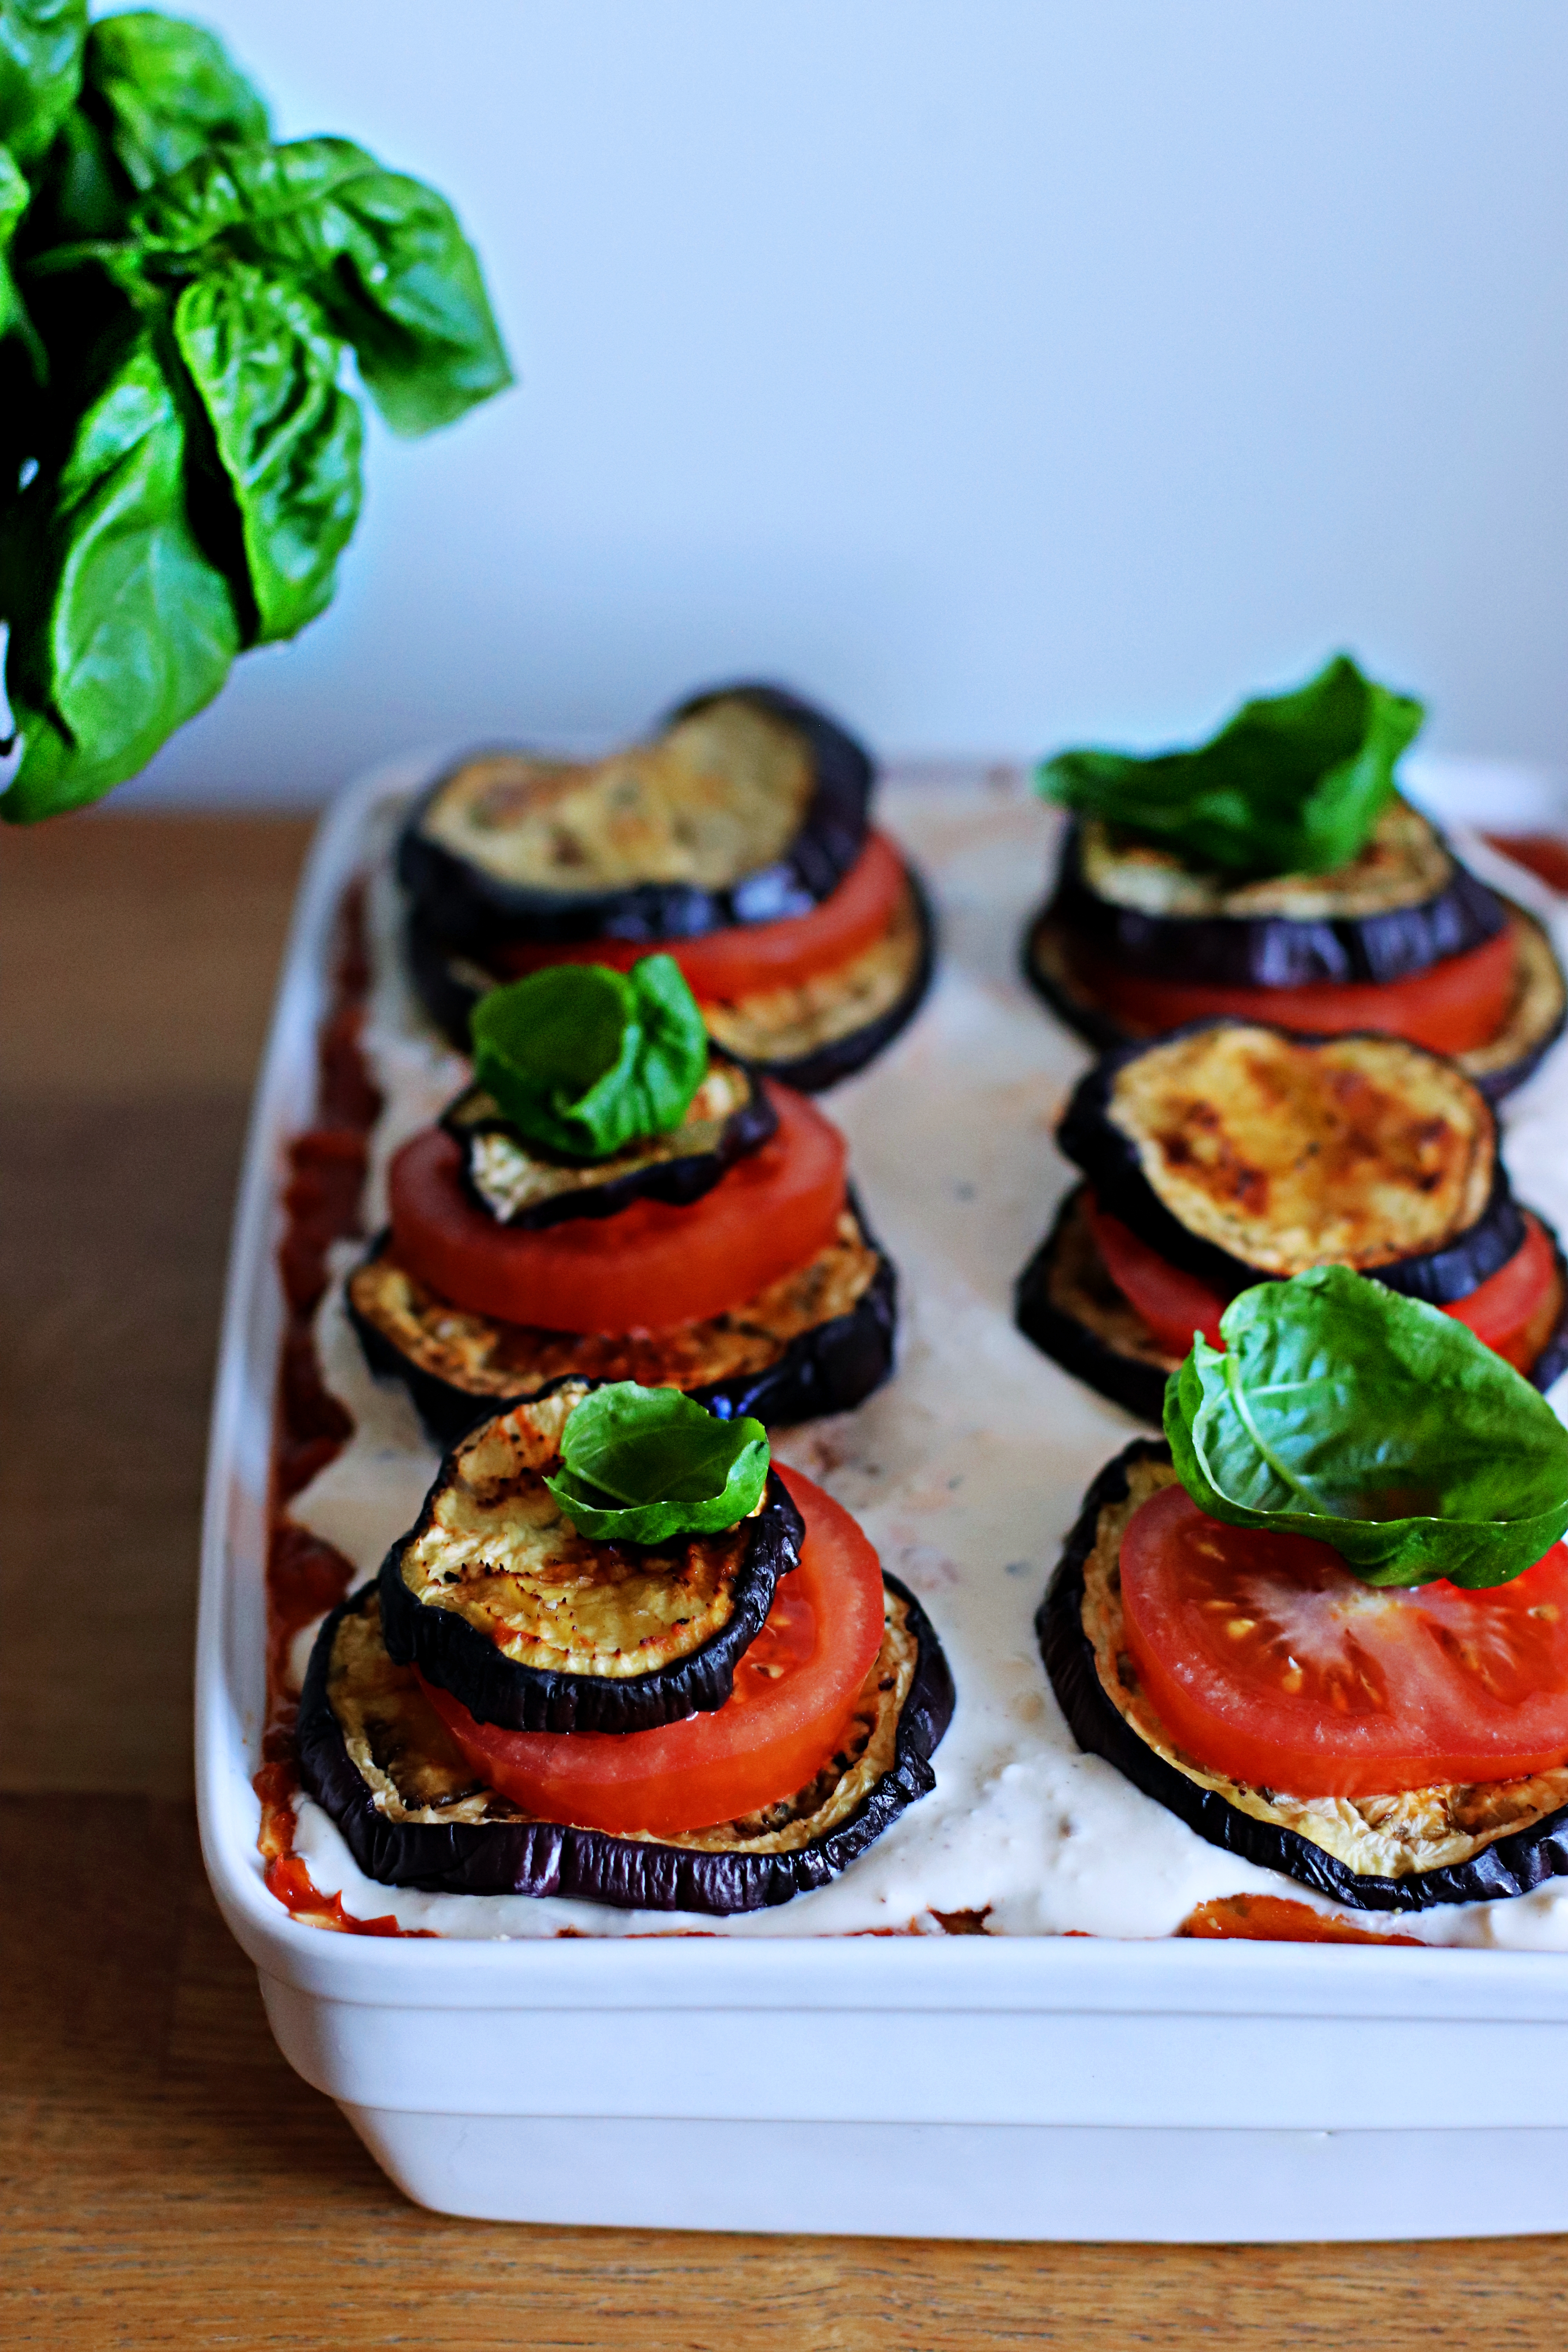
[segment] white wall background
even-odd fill
[[[367,509],[334,608],[293,646],[245,657],[219,704],[178,737],[132,795],[317,798],[370,761],[411,744],[500,735],[580,738],[635,729],[679,691],[730,674],[771,674],[828,700],[885,751],[1030,752],[1075,738],[1164,741],[1207,725],[1250,687],[1290,681],[1339,644],[1431,699],[1435,746],[1568,761],[1568,7],[1551,0],[193,0],[273,100],[282,135],[342,131],[448,193],[481,249],[522,385],[428,443],[370,440]]]

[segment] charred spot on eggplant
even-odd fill
[[[1122,838],[1095,819],[1068,827],[1052,908],[1061,927],[1121,967],[1186,982],[1263,987],[1396,980],[1424,971],[1432,963],[1482,945],[1502,929],[1506,914],[1497,895],[1456,860],[1436,828],[1407,803],[1395,799],[1384,812],[1369,842],[1352,864],[1326,875],[1289,875],[1247,883],[1184,865],[1170,849]]]
[[[635,1732],[721,1706],[730,1696],[735,1664],[764,1623],[779,1577],[797,1565],[802,1519],[776,1475],[771,1475],[758,1507],[734,1528],[713,1534],[685,1534],[656,1546],[589,1540],[577,1530],[544,1482],[559,1467],[562,1431],[588,1385],[567,1381],[479,1424],[446,1458],[414,1529],[389,1550],[377,1579],[384,1637],[394,1662],[413,1664],[484,1722],[520,1731]]]
[[[563,1376],[680,1388],[722,1417],[751,1414],[771,1424],[786,1424],[850,1409],[882,1383],[893,1369],[897,1276],[851,1196],[833,1241],[817,1255],[744,1304],[706,1321],[639,1335],[572,1335],[510,1323],[451,1306],[399,1265],[384,1234],[347,1281],[347,1307],[373,1373],[401,1379],[437,1444],[447,1445],[504,1402],[532,1395]]]
[[[729,1167],[763,1144],[777,1128],[777,1112],[756,1076],[728,1055],[715,1055],[679,1128],[638,1139],[606,1158],[592,1160],[551,1151],[522,1135],[482,1087],[472,1085],[449,1106],[439,1123],[462,1147],[465,1186],[479,1206],[500,1223],[534,1229],[581,1217],[610,1217],[640,1197],[685,1206],[712,1189]]]
[[[436,782],[413,809],[399,842],[397,870],[428,937],[473,955],[509,940],[564,943],[606,937],[651,944],[809,912],[847,874],[865,839],[873,770],[865,751],[822,712],[773,687],[739,686],[693,698],[674,712],[658,739],[597,762],[579,763],[503,751],[474,754]]]
[[[298,1735],[303,1786],[336,1822],[362,1872],[382,1884],[440,1893],[559,1895],[626,1908],[730,1915],[776,1906],[832,1882],[935,1784],[930,1759],[951,1721],[955,1694],[937,1635],[918,1602],[897,1580],[887,1576],[884,1637],[839,1748],[804,1790],[763,1812],[677,1838],[626,1837],[536,1821],[475,1780],[409,1666],[395,1664],[383,1642],[376,1587],[364,1586],[328,1617],[315,1643],[300,1699]]]
[[[1121,1528],[1140,1502],[1175,1477],[1168,1448],[1161,1440],[1136,1440],[1093,1482],[1037,1616],[1037,1633],[1052,1687],[1079,1747],[1100,1756],[1211,1843],[1260,1867],[1283,1873],[1329,1898],[1366,1910],[1407,1911],[1436,1904],[1489,1901],[1520,1895],[1568,1872],[1568,1767],[1525,1781],[1415,1790],[1390,1797],[1308,1801],[1226,1780],[1183,1757],[1154,1715],[1119,1643],[1118,1558]]]
[[[1015,1287],[1015,1317],[1018,1328],[1041,1351],[1098,1392],[1156,1428],[1162,1424],[1166,1381],[1184,1360],[1159,1341],[1113,1280],[1101,1255],[1085,1211],[1088,1187],[1078,1186],[1068,1194],[1045,1240],[1028,1261]],[[1568,1267],[1551,1225],[1541,1220],[1553,1247],[1553,1286],[1542,1302],[1541,1346],[1523,1370],[1533,1386],[1544,1393],[1568,1368]],[[1375,1277],[1387,1283],[1385,1270]]]
[[[714,1046],[805,1093],[820,1092],[865,1066],[905,1028],[922,1003],[934,969],[934,925],[926,894],[913,869],[907,869],[906,889],[886,933],[840,964],[805,982],[702,1005]],[[406,948],[410,971],[425,1008],[451,1045],[468,1051],[469,1015],[480,997],[506,978],[473,951],[453,948],[426,929],[416,908],[408,920]]]
[[[1568,986],[1542,923],[1510,900],[1500,899],[1515,944],[1513,992],[1501,1026],[1491,1040],[1451,1057],[1489,1103],[1500,1103],[1524,1083],[1562,1033],[1568,1012]],[[1101,1003],[1076,950],[1082,944],[1078,934],[1059,919],[1053,901],[1030,924],[1023,942],[1022,969],[1025,979],[1063,1022],[1101,1054],[1149,1042],[1113,1018]]]
[[[1059,1147],[1085,1173],[1100,1205],[1172,1264],[1226,1292],[1268,1276],[1287,1277],[1317,1264],[1342,1263],[1436,1306],[1467,1296],[1518,1252],[1526,1233],[1501,1165],[1494,1111],[1452,1062],[1401,1039],[1372,1032],[1314,1039],[1266,1024],[1220,1019],[1190,1024],[1157,1041],[1109,1055],[1078,1085],[1058,1132]]]

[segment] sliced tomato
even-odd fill
[[[774,990],[797,987],[848,962],[887,935],[909,883],[901,856],[886,836],[872,832],[854,866],[829,896],[810,913],[761,925],[738,925],[695,939],[658,943],[679,963],[695,996],[702,1003],[731,1003]],[[494,959],[498,969],[513,977],[562,962],[598,962],[624,971],[650,951],[648,944],[607,939],[559,947],[516,944],[500,950]]]
[[[1365,1796],[1443,1783],[1500,1781],[1568,1763],[1568,1549],[1560,1543],[1526,1573],[1502,1587],[1469,1591],[1446,1583],[1384,1591],[1361,1582],[1329,1546],[1306,1538],[1229,1526],[1205,1516],[1179,1486],[1155,1495],[1133,1515],[1122,1538],[1120,1566],[1127,1648],[1142,1686],[1176,1745],[1200,1764],[1241,1781],[1301,1797]]]
[[[1494,939],[1404,979],[1386,982],[1321,983],[1295,987],[1226,986],[1155,979],[1115,967],[1096,957],[1084,957],[1084,970],[1094,993],[1112,1016],[1137,1035],[1156,1035],[1199,1018],[1221,1015],[1273,1023],[1289,1029],[1327,1034],[1372,1030],[1401,1036],[1436,1051],[1453,1055],[1476,1049],[1496,1037],[1508,1013],[1514,992],[1517,950],[1511,924]]]
[[[878,1555],[854,1519],[815,1483],[780,1463],[778,1472],[803,1513],[805,1530],[799,1568],[781,1579],[766,1624],[737,1664],[731,1696],[721,1708],[651,1730],[625,1734],[519,1734],[479,1724],[449,1694],[426,1683],[426,1692],[476,1773],[537,1818],[619,1834],[636,1831],[664,1836],[722,1823],[793,1795],[809,1783],[838,1747],[882,1640],[884,1590]]]
[[[578,1219],[539,1230],[508,1228],[480,1209],[463,1187],[459,1145],[441,1129],[422,1130],[390,1163],[388,1188],[394,1248],[400,1264],[445,1298],[474,1312],[549,1329],[616,1334],[699,1321],[733,1307],[812,1258],[832,1240],[846,1197],[847,1147],[840,1132],[802,1096],[770,1084],[779,1125],[769,1141],[729,1169],[713,1190],[686,1206],[639,1199],[608,1219]]]
[[[1199,1329],[1213,1346],[1223,1345],[1218,1325],[1228,1299],[1195,1276],[1173,1265],[1122,1223],[1101,1209],[1090,1194],[1084,1204],[1092,1236],[1112,1281],[1132,1306],[1152,1334],[1168,1351],[1184,1356],[1191,1348],[1194,1331]]]
[[[1214,1346],[1223,1345],[1218,1324],[1229,1297],[1166,1260],[1090,1198],[1084,1204],[1090,1229],[1109,1275],[1153,1336],[1169,1352],[1185,1354],[1196,1329]],[[1538,1218],[1525,1211],[1526,1239],[1511,1259],[1465,1297],[1447,1304],[1444,1311],[1473,1330],[1478,1338],[1520,1370],[1528,1372],[1560,1318],[1563,1303],[1552,1244]]]

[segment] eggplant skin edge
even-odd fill
[[[735,1665],[763,1627],[780,1578],[797,1565],[805,1522],[776,1473],[769,1471],[763,1509],[753,1521],[734,1584],[732,1613],[720,1630],[686,1656],[638,1676],[617,1678],[529,1666],[507,1657],[492,1640],[458,1612],[422,1602],[410,1591],[401,1573],[405,1553],[429,1526],[435,1506],[454,1467],[454,1455],[447,1454],[414,1528],[389,1549],[378,1573],[384,1641],[394,1664],[410,1665],[462,1703],[479,1722],[518,1732],[624,1734],[651,1728],[721,1707],[731,1693]]]
[[[721,1420],[751,1415],[772,1426],[787,1426],[853,1408],[884,1383],[893,1370],[897,1321],[897,1273],[869,1231],[851,1189],[847,1200],[878,1258],[877,1272],[850,1311],[799,1333],[772,1364],[688,1391]],[[449,1448],[481,1421],[543,1392],[549,1382],[506,1396],[469,1392],[410,1361],[355,1308],[345,1289],[344,1305],[369,1369],[376,1379],[395,1378],[404,1382],[426,1431],[438,1446]],[[386,1244],[385,1231],[371,1245],[372,1257]]]
[[[1050,1297],[1050,1276],[1066,1224],[1081,1187],[1068,1192],[1047,1234],[1025,1265],[1015,1286],[1015,1320],[1017,1328],[1044,1354],[1107,1399],[1157,1428],[1162,1427],[1167,1374],[1157,1367],[1120,1352],[1089,1326],[1056,1305]],[[1535,1212],[1551,1242],[1563,1304],[1553,1329],[1525,1376],[1540,1392],[1546,1392],[1568,1368],[1568,1268],[1555,1228]]]
[[[1353,1043],[1363,1037],[1388,1043],[1386,1033],[1362,1031],[1323,1034],[1292,1031],[1261,1020],[1240,1023],[1222,1014],[1188,1023],[1161,1036],[1107,1052],[1076,1086],[1057,1131],[1058,1146],[1086,1175],[1100,1205],[1173,1265],[1215,1286],[1255,1284],[1268,1276],[1190,1232],[1161,1202],[1143,1172],[1135,1145],[1109,1115],[1117,1076],[1145,1054],[1210,1030],[1247,1026],[1304,1046]],[[1527,1238],[1523,1219],[1504,1168],[1494,1108],[1487,1101],[1495,1156],[1489,1195],[1478,1219],[1441,1246],[1364,1271],[1391,1288],[1430,1304],[1443,1306],[1468,1295],[1515,1255]],[[1441,1065],[1445,1058],[1406,1040],[1397,1040],[1412,1052]]]
[[[796,1056],[772,1060],[752,1055],[749,1067],[806,1094],[820,1093],[866,1067],[909,1024],[922,1003],[935,971],[936,926],[928,894],[913,865],[905,860],[905,873],[921,928],[921,950],[910,982],[897,1000],[877,1017]],[[449,950],[424,929],[415,909],[405,925],[405,952],[416,993],[441,1034],[461,1053],[469,1053],[469,1017],[481,992],[453,973]]]
[[[1098,1755],[1212,1844],[1258,1866],[1284,1874],[1331,1901],[1369,1911],[1411,1912],[1436,1905],[1496,1901],[1524,1894],[1568,1872],[1568,1806],[1530,1827],[1498,1839],[1465,1863],[1396,1878],[1358,1874],[1297,1832],[1257,1821],[1215,1791],[1199,1787],[1150,1749],[1121,1715],[1100,1685],[1091,1643],[1083,1627],[1084,1566],[1095,1544],[1100,1510],[1127,1497],[1129,1466],[1139,1461],[1170,1462],[1170,1449],[1162,1440],[1136,1439],[1102,1470],[1090,1487],[1034,1622],[1046,1670],[1068,1726],[1082,1750]]]
[[[914,1678],[899,1721],[893,1768],[872,1788],[856,1811],[820,1840],[789,1853],[752,1854],[701,1852],[567,1826],[532,1822],[480,1824],[395,1823],[381,1814],[352,1762],[327,1695],[327,1666],[339,1622],[374,1589],[363,1586],[330,1613],[312,1650],[300,1706],[298,1735],[302,1785],[336,1823],[361,1871],[379,1884],[442,1894],[504,1894],[593,1901],[623,1909],[672,1911],[722,1916],[775,1906],[830,1884],[935,1784],[931,1759],[951,1721],[956,1699],[951,1672],[934,1629],[919,1603],[899,1580],[884,1572],[884,1584],[903,1603],[919,1648]]]
[[[738,684],[694,696],[667,715],[665,729],[719,700],[746,702],[790,726],[810,748],[815,783],[798,833],[774,866],[716,889],[686,883],[643,883],[593,893],[569,894],[505,883],[422,833],[423,813],[456,770],[447,770],[416,800],[398,837],[396,872],[430,935],[446,946],[474,953],[520,936],[540,943],[564,945],[606,937],[647,944],[650,951],[669,941],[699,937],[734,924],[772,920],[821,903],[849,870],[865,842],[875,769],[863,747],[826,714],[784,689],[765,684]]]
[[[1157,1041],[1135,1039],[1089,997],[1076,993],[1042,969],[1036,950],[1036,940],[1053,914],[1050,905],[1041,908],[1026,923],[1020,944],[1019,964],[1024,981],[1065,1025],[1100,1054]],[[1514,1061],[1499,1069],[1467,1075],[1489,1104],[1496,1106],[1519,1089],[1531,1077],[1568,1026],[1567,1003],[1563,1012]],[[1505,899],[1509,911],[1531,923],[1537,919]],[[1466,1056],[1461,1055],[1455,1057],[1463,1071]]]
[[[1151,915],[1102,898],[1082,877],[1079,825],[1071,824],[1065,841],[1050,910],[1055,919],[1117,963],[1149,976],[1221,985],[1261,987],[1354,982],[1384,983],[1420,973],[1435,962],[1478,947],[1495,936],[1507,919],[1500,896],[1448,852],[1454,865],[1447,883],[1426,900],[1367,916],[1303,919],[1277,914],[1246,917]]]

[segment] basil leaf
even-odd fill
[[[599,965],[556,965],[491,992],[475,1007],[470,1023],[476,1077],[524,1137],[551,1150],[601,1160],[636,1139],[679,1128],[708,1067],[708,1039],[700,1013],[674,958],[660,954],[640,960],[626,976]]]
[[[132,219],[134,232],[150,250],[194,255],[218,240],[237,257],[292,275],[315,296],[332,328],[353,344],[363,382],[394,431],[414,436],[453,420],[512,381],[477,259],[446,200],[416,180],[385,170],[363,150],[345,141],[320,137],[276,146],[213,151],[149,192]]]
[[[0,139],[24,168],[40,160],[76,100],[81,79],[83,45],[87,30],[87,0],[0,0]]]
[[[1321,873],[1346,864],[1359,853],[1394,789],[1394,765],[1423,723],[1424,706],[1367,679],[1350,657],[1339,655],[1297,692],[1247,702],[1210,741],[1194,749],[1140,758],[1102,750],[1068,750],[1040,766],[1038,780],[1042,792],[1077,812],[1150,837],[1198,864],[1246,874]]]
[[[19,336],[26,348],[36,379],[43,379],[47,364],[42,346],[30,320],[6,258],[17,226],[31,198],[31,190],[9,150],[0,145],[0,341],[14,333]],[[7,481],[3,491],[7,494],[15,486]]]
[[[352,535],[360,510],[363,422],[358,404],[337,383],[343,350],[308,294],[236,262],[195,280],[180,295],[174,314],[175,338],[213,427],[216,449],[238,509],[249,587],[258,616],[257,641],[290,637],[331,602],[337,558]]]
[[[755,1419],[721,1420],[679,1391],[618,1382],[591,1391],[568,1417],[563,1433],[561,1472],[544,1481],[579,1532],[593,1539],[658,1543],[678,1533],[719,1531],[734,1526],[754,1509],[763,1491],[771,1460],[765,1428]]]
[[[229,589],[199,548],[188,520],[184,483],[185,430],[176,393],[143,332],[81,418],[62,470],[35,481],[6,519],[5,572],[11,625],[5,680],[16,722],[25,739],[21,765],[0,806],[6,820],[26,822],[94,800],[143,766],[167,735],[216,695],[238,646],[238,626]]]
[[[132,189],[140,194],[188,164],[216,143],[265,143],[271,134],[267,106],[215,34],[199,25],[150,11],[132,11],[95,23],[88,35],[84,62],[84,103],[104,124],[111,151]]]
[[[1568,1432],[1531,1385],[1455,1318],[1342,1267],[1325,1266],[1241,1293],[1222,1316],[1223,1352],[1195,1333],[1192,1353],[1166,1387],[1164,1426],[1181,1482],[1203,1511],[1229,1523],[1306,1534],[1330,1544],[1370,1584],[1415,1585],[1444,1578],[1470,1588],[1502,1583],[1535,1563],[1568,1528]]]

